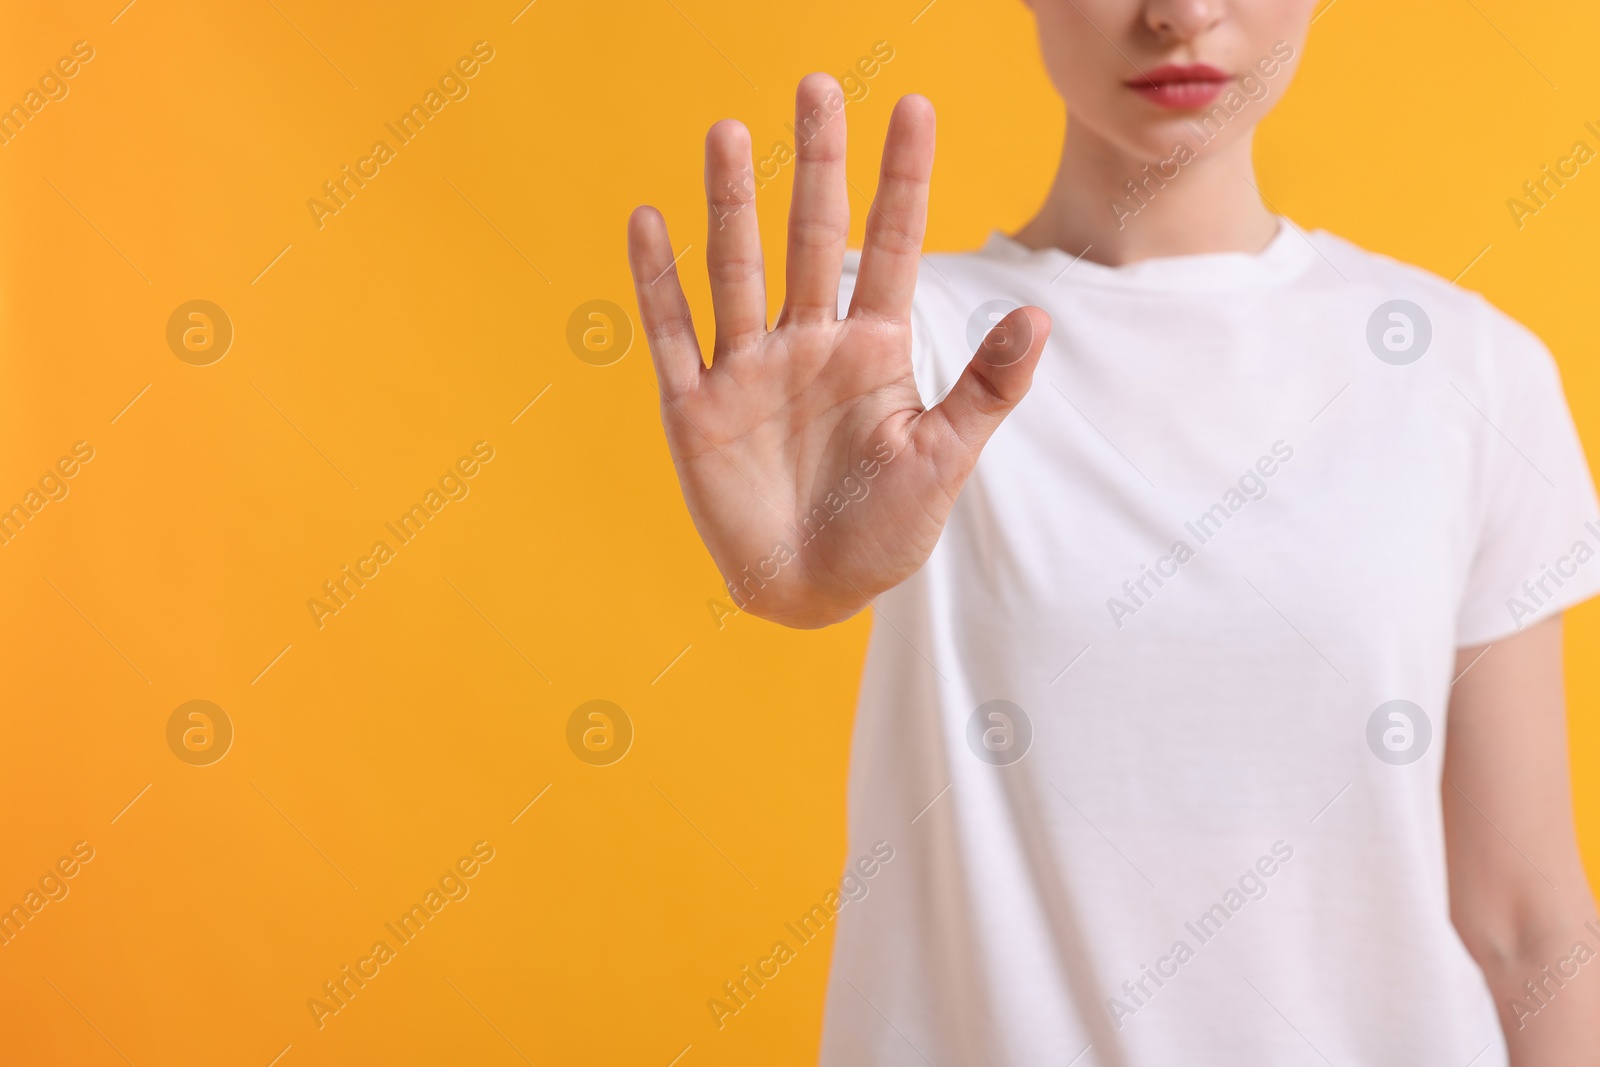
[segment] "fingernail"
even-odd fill
[[[1025,357],[1031,347],[1034,337],[1032,319],[1020,308],[1009,314],[991,330],[980,347],[978,354],[986,364],[995,367],[1003,367],[1015,364]]]

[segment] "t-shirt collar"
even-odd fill
[[[1048,272],[1053,280],[1063,284],[1163,292],[1210,292],[1269,287],[1290,282],[1318,257],[1307,233],[1286,217],[1278,216],[1279,229],[1266,247],[1256,253],[1226,252],[1156,257],[1121,266],[1109,266],[1083,259],[1058,248],[1031,249],[998,230],[992,231],[979,255]]]

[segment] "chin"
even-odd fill
[[[1153,161],[1170,157],[1179,142],[1194,142],[1184,121],[1191,115],[1174,113],[1152,116],[1148,112],[1137,115],[1120,115],[1115,123],[1089,124],[1100,138],[1108,142],[1120,152],[1137,159]]]

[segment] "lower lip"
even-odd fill
[[[1138,84],[1130,86],[1135,92],[1158,106],[1175,110],[1190,110],[1206,106],[1216,99],[1228,85],[1227,81],[1201,80],[1154,84]]]

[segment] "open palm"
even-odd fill
[[[737,121],[720,121],[707,134],[705,175],[710,214],[707,260],[715,317],[715,344],[709,369],[702,358],[661,213],[643,206],[629,220],[629,255],[644,327],[658,376],[664,427],[690,514],[737,603],[752,613],[787,625],[814,628],[847,618],[919,569],[931,552],[985,441],[1026,393],[1049,330],[1049,318],[1040,308],[1018,308],[992,330],[946,399],[925,411],[914,384],[911,361],[911,309],[925,224],[934,145],[933,109],[924,97],[903,97],[890,119],[878,188],[867,224],[857,285],[846,317],[838,315],[838,293],[849,228],[842,95],[832,77],[811,74],[799,84],[796,129],[801,131],[789,224],[786,301],[775,325],[768,327],[763,261],[755,209],[749,134]]]

